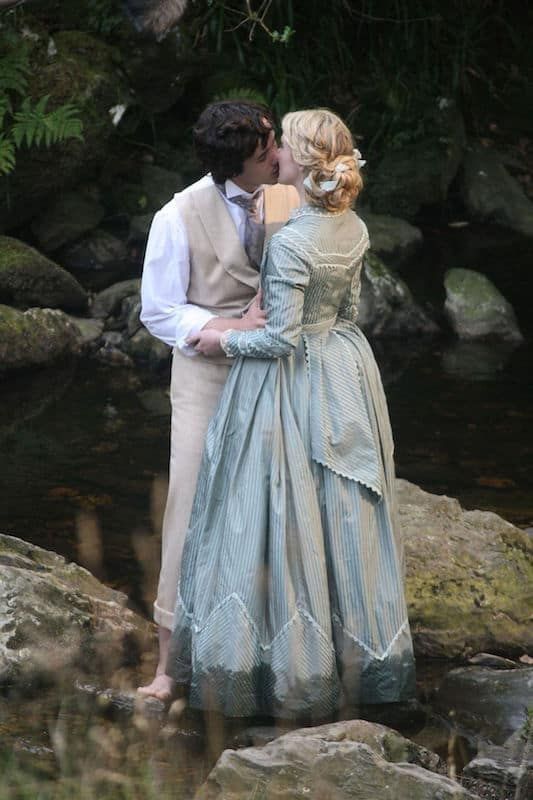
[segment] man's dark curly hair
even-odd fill
[[[205,168],[210,171],[216,183],[223,183],[229,178],[237,176],[242,173],[244,161],[254,153],[258,145],[267,146],[269,135],[274,126],[274,119],[269,109],[264,105],[252,102],[235,100],[225,100],[212,103],[202,112],[193,130],[193,140],[197,155]]]

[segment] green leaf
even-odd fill
[[[15,151],[15,146],[13,142],[3,134],[0,134],[0,175],[6,175],[13,171],[16,162]]]

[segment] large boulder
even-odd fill
[[[51,252],[66,244],[76,240],[85,233],[97,227],[104,217],[104,210],[97,198],[86,192],[78,191],[71,191],[60,195],[32,224],[32,230],[36,237],[39,245],[45,252]]]
[[[116,283],[130,268],[129,254],[127,246],[122,240],[103,229],[98,228],[88,233],[76,242],[62,249],[58,257],[63,265],[77,278],[84,287],[93,291],[97,291]]]
[[[390,214],[412,221],[425,206],[441,205],[447,196],[448,189],[460,166],[466,141],[462,118],[452,102],[441,97],[434,112],[428,115],[428,133],[425,138],[388,151],[375,167],[368,165],[368,178],[365,190],[365,202],[369,203],[372,211],[379,214]]]
[[[372,251],[386,261],[392,263],[398,263],[410,258],[422,243],[423,239],[421,230],[405,220],[388,215],[374,214],[366,210],[360,210],[360,215],[366,224],[368,228]]]
[[[480,147],[474,147],[467,152],[463,164],[463,198],[467,209],[474,218],[494,222],[530,237],[533,236],[533,204],[527,197],[519,184],[506,170],[499,155],[495,151]]]
[[[311,800],[369,800],[475,800],[472,795],[455,782],[437,773],[438,757],[386,727],[360,720],[353,720],[290,732],[263,746],[224,751],[204,784],[195,795],[195,800],[237,800],[260,797],[270,800],[300,800],[305,797]]]
[[[384,264],[378,256],[369,252],[365,257],[362,273],[361,293],[359,307],[358,323],[368,335],[376,337],[383,336],[424,335],[432,335],[438,332],[438,327],[415,301],[409,288],[405,282]]]
[[[444,282],[446,293],[445,312],[457,336],[462,339],[497,338],[504,340],[520,342],[522,338],[513,308],[489,279],[482,274],[473,270],[453,268],[447,271]]]
[[[60,676],[64,669],[74,667],[103,678],[109,675],[136,652],[141,653],[155,644],[153,625],[126,608],[126,596],[103,585],[86,570],[56,554],[13,537],[0,534],[0,686],[38,678],[53,679]]]
[[[61,308],[65,310],[84,310],[87,305],[87,294],[81,285],[66,271],[31,247],[11,237],[0,236],[0,302],[24,308],[37,306],[48,308]]]
[[[481,651],[504,653],[512,656],[533,650],[533,627],[531,623],[531,587],[533,583],[533,538],[492,512],[464,511],[456,499],[430,494],[405,480],[398,480],[400,519],[406,550],[406,590],[408,609],[416,654],[420,657],[461,658]]]
[[[22,312],[0,304],[0,371],[46,365],[63,358],[79,354],[81,342],[80,331],[64,313],[58,310],[33,308]]]

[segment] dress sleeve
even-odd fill
[[[267,316],[267,322],[264,329],[252,331],[228,331],[225,337],[224,348],[228,355],[258,358],[279,358],[290,354],[296,346],[301,330],[304,293],[309,281],[309,265],[304,253],[286,236],[277,235],[271,240],[263,270],[264,277],[263,282],[264,305]]]

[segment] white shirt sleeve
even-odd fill
[[[185,340],[196,333],[215,315],[200,307],[187,302],[187,295],[190,273],[189,248],[186,230],[178,210],[172,201],[154,215],[149,235],[144,262],[141,289],[141,320],[151,334],[171,346],[175,346],[186,355],[196,355],[194,349],[186,344]]]

